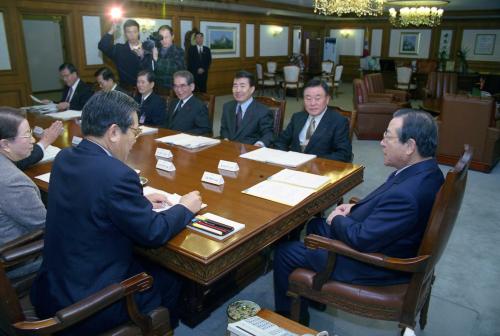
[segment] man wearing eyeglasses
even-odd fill
[[[31,291],[31,300],[40,319],[53,316],[55,312],[95,293],[113,283],[118,283],[143,271],[153,276],[154,282],[152,288],[134,295],[140,312],[147,313],[160,306],[169,308],[172,327],[176,325],[176,303],[181,287],[178,277],[171,272],[142,260],[133,253],[133,246],[160,247],[181,231],[201,208],[201,197],[198,191],[193,191],[181,197],[180,203],[160,212],[154,212],[154,208],[163,207],[170,202],[163,195],[155,194],[144,196],[138,174],[125,163],[131,149],[140,133],[137,112],[139,106],[132,98],[121,92],[97,92],[83,108],[81,127],[84,138],[78,146],[64,149],[58,154],[52,166],[48,196],[48,203],[43,261],[40,271]],[[125,301],[121,300],[74,327],[68,334],[75,335],[96,335],[129,320]]]
[[[347,119],[339,114],[333,108],[328,106],[330,99],[326,83],[317,79],[313,79],[306,84],[304,88],[304,111],[298,112],[293,115],[287,127],[274,141],[274,147],[280,150],[301,152],[309,154],[314,154],[320,157],[328,159],[346,162],[351,162],[352,158],[352,148],[349,139],[349,127]]]
[[[396,258],[411,258],[416,257],[437,193],[445,180],[435,158],[438,136],[437,124],[429,114],[418,110],[404,109],[395,112],[380,144],[382,148],[384,165],[395,168],[384,183],[356,204],[341,204],[326,219],[318,218],[312,219],[307,225],[307,234],[314,234],[338,240],[358,251],[369,253],[377,253]],[[275,309],[286,316],[290,314],[290,298],[286,295],[288,287],[288,276],[297,268],[306,268],[318,272],[325,269],[328,251],[321,249],[309,250],[300,241],[292,241],[281,244],[275,251],[274,264]],[[391,285],[409,283],[410,273],[390,270],[370,265],[345,256],[337,255],[335,262],[335,267],[329,278],[339,282],[362,285]],[[308,322],[307,310],[303,306],[301,322]]]
[[[167,128],[181,132],[185,132],[199,135],[212,133],[212,128],[209,119],[207,106],[192,94],[195,87],[193,75],[188,71],[182,70],[175,73],[173,79],[173,88],[177,98],[169,106],[167,117]]]

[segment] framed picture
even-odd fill
[[[494,53],[496,38],[496,34],[477,34],[476,36],[474,48],[474,54],[477,55],[493,55]]]
[[[207,42],[208,46],[211,50],[212,54],[235,54],[236,50],[237,36],[237,29],[234,27],[212,26],[207,26]]]
[[[447,58],[450,58],[451,44],[452,40],[453,32],[452,30],[442,30],[441,32],[439,48],[439,53],[440,53],[444,52]]]
[[[402,31],[400,40],[399,53],[402,54],[418,54],[419,50],[420,38],[420,33],[416,32],[403,32]]]

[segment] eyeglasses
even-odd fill
[[[398,136],[396,135],[390,135],[389,131],[385,130],[387,131],[384,131],[383,136],[383,140],[389,140],[393,138],[398,138]]]
[[[183,89],[189,86],[188,84],[184,84],[176,85],[174,84],[173,86],[174,90],[177,89]]]
[[[135,128],[133,127],[129,127],[129,129],[131,129],[134,134],[134,136],[136,139],[141,135],[142,131],[143,130],[139,127]]]
[[[30,127],[30,129],[28,129],[24,135],[21,135],[9,138],[12,139],[20,138],[31,139],[33,136],[33,131]]]

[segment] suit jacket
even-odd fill
[[[200,57],[198,50],[198,45],[189,47],[188,52],[188,69],[194,76],[199,68],[203,68],[206,74],[207,73],[212,61],[211,52],[209,48],[203,45],[203,50]]]
[[[369,253],[381,253],[388,256],[402,258],[415,257],[425,230],[436,195],[444,180],[443,175],[435,159],[429,159],[413,165],[405,169],[375,190],[353,207],[348,216],[336,216],[332,222],[330,229],[330,237],[340,240],[357,250]],[[335,267],[332,277],[339,281],[350,283],[372,285],[384,285],[408,282],[410,275],[406,273],[389,270],[373,266],[342,256],[337,256]],[[326,262],[326,252],[307,251],[307,258],[317,270],[322,269]]]
[[[118,72],[121,84],[132,86],[136,86],[137,76],[138,72],[142,70],[152,70],[152,56],[150,53],[146,53],[142,59],[133,51],[129,47],[128,43],[120,43],[114,44],[113,35],[105,33],[98,44],[98,48],[108,57],[114,62]]]
[[[230,140],[248,144],[253,144],[261,140],[267,147],[271,143],[273,135],[273,117],[271,112],[265,105],[261,104],[254,99],[248,107],[242,121],[242,127],[236,132],[236,112],[237,102],[233,100],[224,104],[223,108],[223,112],[221,120],[221,125],[220,134],[222,138],[226,138]]]
[[[37,312],[41,318],[52,316],[56,311],[91,295],[111,284],[122,281],[138,273],[145,271],[133,252],[134,245],[149,247],[159,247],[182,230],[194,215],[184,206],[176,205],[168,210],[158,213],[153,211],[151,203],[143,196],[138,174],[124,163],[108,154],[96,144],[85,139],[77,147],[63,149],[56,158],[52,167],[48,196],[48,204],[43,262],[31,292],[31,300]],[[128,319],[123,300],[112,305],[78,325],[71,331],[71,335],[96,335]],[[155,282],[152,288],[135,296],[139,309],[143,312],[147,312],[158,307],[162,299],[161,287],[170,285]]]
[[[21,170],[25,170],[39,162],[43,158],[44,154],[44,152],[40,146],[42,145],[35,144],[31,153],[28,157],[19,161],[15,162],[15,165]]]
[[[92,88],[80,79],[76,89],[71,100],[69,109],[74,110],[82,110],[83,107],[88,100],[93,94]],[[65,100],[69,92],[70,87],[66,86],[63,91],[61,102],[67,101]]]
[[[149,96],[141,105],[141,94],[136,95],[135,99],[140,105],[140,109],[138,117],[140,121],[143,115],[145,115],[144,124],[155,126],[161,126],[165,125],[166,121],[166,105],[165,101],[162,97],[158,95],[153,92]]]
[[[40,191],[33,181],[20,170],[4,155],[0,153],[0,190],[2,190],[2,195],[0,198],[0,245],[17,238],[22,235],[43,227],[45,223],[46,210],[41,200]]]
[[[352,148],[349,139],[349,124],[347,119],[339,114],[333,108],[327,108],[320,122],[316,127],[315,131],[309,140],[304,152],[309,154],[313,154],[323,158],[347,162],[351,162],[352,158]],[[301,148],[299,139],[299,135],[303,128],[309,116],[307,112],[302,111],[294,114],[286,129],[278,136],[274,142],[274,147],[286,151],[290,150],[292,151],[301,152]]]
[[[170,104],[167,115],[167,123],[166,127],[173,130],[195,134],[210,134],[212,130],[209,119],[207,106],[194,95],[183,105],[183,107],[173,114],[179,102],[177,98]]]

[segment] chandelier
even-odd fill
[[[394,26],[401,27],[415,26],[416,27],[421,26],[425,26],[432,27],[437,26],[441,23],[441,19],[443,14],[443,9],[439,9],[435,7],[426,7],[422,6],[420,7],[404,7],[399,10],[399,17],[396,9],[392,8],[389,9],[389,20]]]
[[[344,0],[314,0],[314,13],[317,13],[325,15],[336,15],[341,16],[345,14],[355,13],[357,16],[372,15],[376,16],[382,14],[383,10],[383,5],[386,0],[352,0],[348,1]]]

